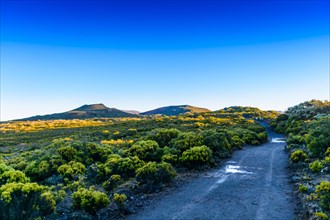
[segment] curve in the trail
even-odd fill
[[[288,177],[287,162],[287,154],[283,151],[285,143],[281,137],[274,133],[268,132],[272,141],[257,147],[251,147],[235,152],[231,160],[227,161],[225,165],[188,182],[176,190],[162,198],[153,202],[141,212],[135,215],[128,216],[128,219],[158,219],[246,219],[294,219],[294,203],[291,196],[292,192]]]

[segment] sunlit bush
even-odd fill
[[[63,146],[65,147],[58,148],[57,151],[62,158],[67,161],[70,161],[74,159],[74,158],[77,154],[77,150],[74,148],[70,146]]]
[[[40,181],[45,179],[46,178],[51,176],[52,174],[50,164],[46,161],[31,161],[27,166],[24,171],[27,175],[28,176],[32,178],[32,180]]]
[[[78,191],[77,191],[72,194],[73,204],[75,208],[84,210],[92,214],[95,214],[98,210],[107,206],[110,202],[110,201],[106,194],[96,190],[92,188],[88,189],[84,188],[79,188]]]
[[[147,164],[140,168],[136,171],[136,178],[138,182],[142,184],[146,184],[151,191],[160,186],[161,184],[170,182],[176,175],[176,173],[174,169],[171,165],[171,164],[164,162],[162,162],[158,164],[155,162],[148,162]]]
[[[193,132],[187,132],[185,133],[180,133],[179,136],[171,141],[171,145],[173,145],[173,147],[181,151],[182,152],[196,146],[199,146],[203,144],[203,137],[200,135]]]
[[[305,162],[305,161],[308,157],[306,153],[304,151],[300,150],[298,150],[294,151],[291,155],[290,158],[293,163],[304,162]]]
[[[317,192],[320,196],[320,201],[321,207],[327,210],[330,210],[330,182],[322,181],[318,186],[317,184],[316,190],[316,194]]]
[[[2,185],[8,183],[16,182],[17,183],[26,183],[30,182],[30,180],[23,172],[14,170],[8,170],[10,171],[5,171],[4,173],[0,175],[0,185]]]
[[[162,154],[162,149],[161,149],[156,141],[148,140],[146,141],[139,141],[132,145],[132,147],[128,149],[127,153],[131,156],[136,156],[145,161],[160,161]]]
[[[309,167],[313,172],[318,173],[322,170],[323,167],[321,162],[318,160],[317,160],[313,161],[313,162],[309,164]]]
[[[83,174],[86,172],[86,168],[85,167],[82,163],[73,161],[72,161],[67,164],[61,165],[58,169],[57,171],[60,175],[65,181],[71,180],[77,177],[77,175],[82,174]]]
[[[170,142],[174,139],[177,138],[180,132],[179,130],[171,128],[172,129],[157,129],[153,130],[149,133],[148,138],[157,142],[160,147],[162,148],[166,146],[169,146]]]
[[[1,219],[30,219],[37,216],[42,216],[50,214],[55,210],[55,202],[52,194],[48,191],[46,187],[38,185],[37,183],[21,183],[11,182],[13,183],[8,183],[0,187],[0,215]]]
[[[205,146],[202,146],[194,147],[190,149],[185,151],[180,158],[180,161],[186,166],[190,168],[197,168],[203,165],[209,165],[213,162],[212,151],[211,149],[204,145]]]
[[[226,133],[220,133],[213,129],[208,130],[204,131],[202,133],[204,144],[212,150],[214,154],[215,154],[220,157],[224,157],[229,155],[232,150],[231,151],[231,146],[225,134]]]
[[[124,194],[119,194],[115,193],[114,196],[114,201],[118,207],[119,209],[119,210],[123,211],[124,209],[124,204],[127,199],[126,195]]]
[[[102,186],[105,190],[109,192],[113,190],[118,184],[121,180],[121,176],[116,174],[115,174],[111,176],[110,177],[107,181],[103,182]]]

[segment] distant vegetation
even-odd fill
[[[159,108],[149,111],[141,113],[141,115],[161,115],[172,116],[176,116],[180,114],[193,113],[199,113],[210,112],[210,110],[203,108],[196,107],[188,105],[181,105],[179,106],[170,106]]]
[[[165,116],[177,116],[181,114],[194,114],[199,113],[210,112],[210,110],[203,108],[196,107],[188,105],[170,106],[159,108],[145,112],[140,112],[132,110],[118,110],[120,109],[106,107],[104,104],[92,104],[90,105],[84,105],[80,107],[73,110],[61,113],[57,113],[45,115],[39,115],[17,120],[15,121],[27,121],[50,120],[58,120],[87,119],[114,118],[122,118],[127,117],[134,118],[146,116],[160,115]]]
[[[64,119],[68,120],[73,119],[81,119],[102,118],[108,118],[129,117],[136,117],[136,114],[132,114],[115,108],[109,108],[102,104],[94,104],[90,105],[84,105],[76,109],[67,112],[51,114],[47,115],[40,116],[40,115],[27,118],[23,119],[19,119],[22,120],[26,121],[47,120],[53,120]]]
[[[279,115],[272,124],[276,131],[284,133],[288,135],[288,148],[294,172],[293,180],[299,188],[300,193],[307,215],[312,218],[327,219],[330,217],[330,133],[330,102],[326,101],[313,100],[305,102],[290,108],[283,114]]]
[[[55,120],[27,122],[13,122],[0,124],[0,219],[34,219],[40,216],[78,218],[88,212],[90,216],[106,212],[126,214],[127,209],[126,205],[136,194],[155,192],[170,184],[177,175],[183,174],[191,169],[205,169],[215,165],[224,158],[230,156],[235,150],[240,149],[245,145],[258,145],[267,141],[267,134],[264,128],[257,121],[262,118],[270,119],[277,116],[277,112],[265,112],[255,108],[235,107],[215,112],[193,113],[176,116],[171,116],[131,118],[72,120]],[[324,189],[319,188],[320,194],[324,195]]]

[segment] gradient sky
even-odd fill
[[[198,1],[190,0],[111,0],[107,1],[95,0],[1,0],[1,121],[36,115],[67,111],[85,104],[102,103],[110,107],[143,111],[167,105],[188,104],[208,108],[214,110],[233,105],[255,106],[264,109],[284,110],[288,107],[310,99],[329,100],[329,0],[271,0],[267,1],[245,0],[202,0]]]

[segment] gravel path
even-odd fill
[[[195,179],[191,180],[169,194],[153,202],[141,212],[135,215],[128,216],[127,219],[155,220],[168,219],[257,219],[294,219],[294,205],[287,167],[288,160],[287,155],[283,150],[285,142],[279,140],[279,135],[269,132],[269,137],[274,140],[257,147],[251,147],[235,152],[231,160],[227,161],[225,165],[202,175]]]

